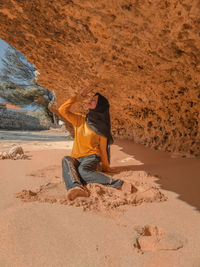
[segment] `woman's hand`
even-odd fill
[[[117,173],[117,172],[114,168],[108,167],[110,168],[103,168],[103,171],[110,173]]]
[[[84,98],[88,97],[89,93],[93,90],[91,89],[84,89],[80,92],[80,96]]]
[[[118,172],[113,168],[109,168],[108,172],[110,173],[114,173],[113,174]]]

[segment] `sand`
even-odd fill
[[[200,202],[199,192],[200,184],[199,159],[177,158],[168,153],[153,150],[129,141],[116,141],[111,150],[112,156],[111,164],[117,173],[113,177],[122,179],[133,184],[137,191],[131,194],[96,184],[87,185],[87,189],[91,192],[89,198],[79,198],[70,202],[66,198],[66,190],[62,181],[61,168],[61,160],[64,155],[70,155],[72,140],[62,140],[54,131],[52,140],[43,139],[23,141],[24,136],[15,140],[1,140],[0,145],[0,151],[8,152],[14,143],[21,146],[27,158],[21,159],[10,159],[0,160],[0,230],[0,266],[21,266],[94,266],[125,267],[134,266],[177,267],[200,266],[200,237],[199,233],[200,225],[200,218],[199,214]]]

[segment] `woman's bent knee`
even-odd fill
[[[79,166],[78,169],[79,174],[82,176],[84,174],[84,170],[82,166]]]
[[[89,175],[91,175],[91,172],[93,172],[85,167],[81,166],[79,166],[78,169],[78,171],[81,177],[85,177],[85,178]]]
[[[70,156],[64,156],[62,159],[62,161],[68,161],[72,160],[72,157]]]

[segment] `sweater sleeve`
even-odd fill
[[[108,171],[110,171],[110,168],[108,160],[107,151],[106,149],[107,145],[107,138],[103,136],[100,136],[100,153],[102,164],[102,166],[103,170]]]
[[[75,103],[81,100],[81,97],[79,95],[75,95],[75,96],[69,99],[63,104],[60,106],[58,110],[62,117],[63,117],[71,123],[72,123],[73,126],[79,126],[81,123],[84,116],[78,113],[74,113],[70,111],[71,106]]]

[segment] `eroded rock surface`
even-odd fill
[[[155,148],[184,154],[199,155],[200,147],[200,27],[200,0],[142,1],[124,0],[106,1],[92,0],[88,1],[74,0],[40,0],[28,1],[0,0],[0,37],[27,55],[27,59],[35,65],[40,73],[39,83],[49,89],[55,91],[57,98],[57,106],[53,106],[54,110],[75,92],[87,87],[91,87],[107,96],[111,104],[112,131],[115,136],[132,139],[136,142],[143,143]]]
[[[7,152],[0,152],[0,160],[3,159],[1,160],[9,159],[16,160],[21,159],[25,159],[30,158],[26,155],[25,155],[23,150],[21,146],[17,145],[13,145],[9,151]]]

